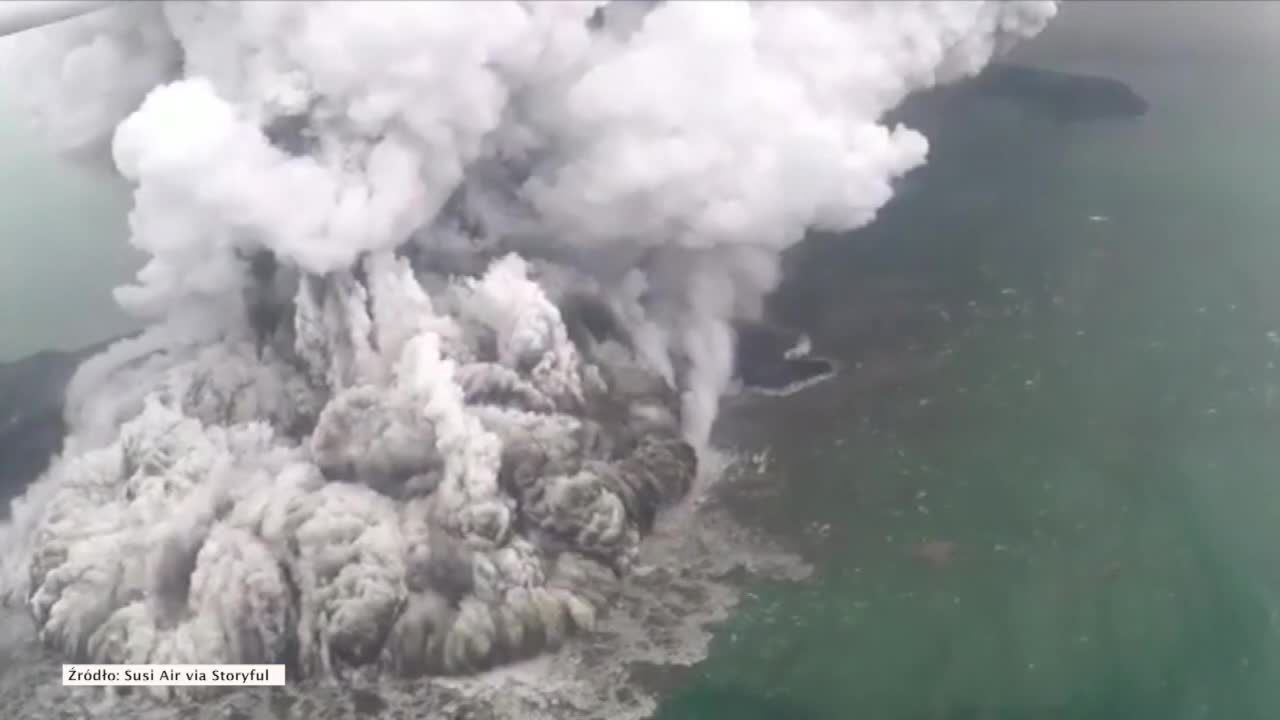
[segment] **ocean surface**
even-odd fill
[[[718,629],[710,659],[688,671],[653,673],[668,698],[659,720],[1272,720],[1280,716],[1280,494],[1280,288],[1271,280],[1280,269],[1278,182],[1280,95],[1267,74],[1268,59],[1054,55],[1051,38],[1028,46],[1025,58],[1062,69],[1103,74],[1127,81],[1152,104],[1142,119],[1065,124],[998,101],[940,120],[930,166],[912,175],[875,224],[853,235],[812,238],[788,258],[788,277],[773,308],[779,318],[810,333],[815,351],[840,363],[838,377],[787,398],[741,397],[728,402],[717,434],[722,445],[767,451],[767,473],[731,491],[739,514],[815,563],[808,582],[752,583],[736,613]],[[125,331],[131,323],[109,303],[109,289],[129,276],[139,259],[124,251],[126,201],[119,188],[58,161],[0,111],[0,361],[51,347],[77,347]]]
[[[132,277],[143,257],[128,246],[127,213],[129,201],[127,188],[104,173],[93,171],[59,158],[21,118],[15,98],[7,97],[0,87],[0,362],[11,361],[45,349],[75,349],[133,330],[137,325],[113,301],[110,290]]]
[[[1099,73],[1131,83],[1153,106],[1144,118],[1069,125],[996,103],[947,119],[928,168],[914,175],[874,225],[850,236],[817,238],[796,251],[776,311],[811,333],[816,351],[836,358],[846,369],[837,379],[783,400],[737,402],[722,417],[724,441],[771,448],[771,482],[740,492],[741,510],[814,561],[818,569],[811,583],[754,586],[737,614],[719,630],[711,659],[672,687],[660,720],[1032,720],[1163,720],[1280,718],[1280,482],[1280,370],[1279,205],[1276,200],[1280,95],[1267,77],[1268,58],[1078,56],[1051,62],[1032,42],[1024,56],[1061,69]]]

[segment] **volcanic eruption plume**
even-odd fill
[[[130,3],[25,36],[4,58],[42,127],[70,153],[112,164],[134,187],[130,241],[150,259],[117,300],[151,325],[84,364],[67,392],[67,443],[50,469],[17,502],[0,538],[3,592],[32,613],[44,643],[79,661],[142,663],[290,662],[307,675],[338,675],[355,666],[404,675],[469,673],[552,649],[602,617],[659,512],[690,493],[721,395],[733,377],[734,321],[756,318],[779,277],[779,255],[811,229],[848,230],[870,222],[891,195],[893,181],[924,160],[928,143],[912,129],[878,124],[909,92],[973,74],[1009,42],[1038,31],[1054,12],[1053,3],[619,2],[192,2]]]

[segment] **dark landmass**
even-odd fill
[[[0,365],[0,518],[7,517],[9,510],[9,500],[22,493],[28,484],[47,468],[52,457],[61,449],[65,427],[63,416],[63,403],[65,387],[82,360],[100,350],[105,345],[98,345],[72,352],[44,351],[17,361]]]
[[[790,393],[835,373],[835,364],[828,359],[808,355],[809,339],[805,333],[774,323],[739,320],[734,325],[736,339],[735,376],[748,388],[768,393]],[[591,296],[575,294],[561,300],[560,309],[570,337],[577,343],[614,339],[629,342],[621,325],[606,304]]]
[[[1150,107],[1147,101],[1125,83],[1112,78],[1066,73],[1027,66],[993,63],[969,83],[972,92],[980,96],[1010,99],[1048,115],[1061,122],[1081,122],[1116,117],[1138,117],[1144,115]]]
[[[967,81],[939,87],[913,95],[885,118],[888,123],[902,122],[921,131],[932,140],[941,127],[952,122],[955,115],[971,115],[979,108],[1002,105],[1015,108],[1027,115],[1044,119],[1061,126],[1113,120],[1129,120],[1146,115],[1150,104],[1128,84],[1113,78],[1068,73],[1015,64],[993,63],[977,76]]]

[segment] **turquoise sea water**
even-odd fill
[[[873,226],[852,236],[816,239],[796,253],[780,307],[846,366],[842,377],[779,403],[739,403],[726,414],[725,436],[748,447],[771,446],[777,487],[740,498],[742,511],[814,558],[819,572],[810,584],[754,586],[737,615],[720,630],[711,659],[673,693],[661,720],[1174,719],[1280,718],[1280,568],[1273,558],[1280,535],[1280,370],[1280,293],[1272,279],[1280,267],[1280,207],[1274,201],[1280,104],[1260,64],[1098,62],[1076,65],[1129,80],[1154,106],[1141,121],[1062,126],[995,105],[953,123],[952,138]]]
[[[11,100],[0,93],[0,221],[0,362],[10,361],[46,349],[74,349],[124,333],[137,325],[114,302],[110,290],[128,280],[140,264],[141,254],[131,251],[126,241],[128,197],[124,184],[59,158],[21,119]]]

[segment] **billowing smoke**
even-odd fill
[[[912,129],[878,124],[909,92],[975,73],[1008,42],[1038,31],[1053,13],[1053,3],[887,2],[458,3],[189,2],[131,3],[33,34],[8,56],[42,125],[68,150],[99,158],[108,142],[115,169],[135,186],[130,240],[151,259],[117,300],[154,324],[84,364],[68,392],[66,450],[15,507],[3,535],[3,590],[32,612],[44,641],[73,659],[106,662],[288,662],[313,675],[366,665],[408,675],[466,673],[552,649],[604,613],[659,511],[687,496],[734,362],[734,322],[757,317],[779,274],[779,255],[812,228],[847,230],[868,223],[891,196],[893,181],[924,160],[928,143]]]

